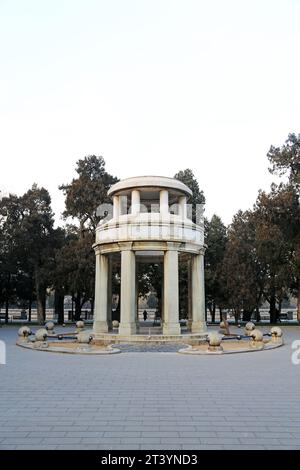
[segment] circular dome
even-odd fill
[[[192,191],[183,183],[177,179],[159,176],[139,176],[137,177],[132,177],[122,180],[115,184],[109,189],[108,194],[110,196],[116,195],[120,193],[125,193],[130,190],[135,189],[147,188],[160,189],[167,189],[171,192],[178,193],[188,196],[192,196]]]

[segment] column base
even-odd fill
[[[198,321],[196,322],[192,322],[191,327],[191,332],[194,333],[205,333],[207,331],[207,327],[205,322]]]
[[[166,336],[175,335],[180,335],[181,333],[180,323],[164,323],[163,326],[163,335],[168,335]]]
[[[119,326],[119,331],[118,329],[119,335],[125,336],[132,335],[136,334],[137,329],[135,323],[123,323],[121,322]]]
[[[102,333],[107,333],[109,329],[108,327],[108,323],[104,321],[95,321],[93,327],[93,331],[96,335]]]

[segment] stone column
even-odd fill
[[[188,313],[187,318],[188,316],[187,324],[187,328],[190,332],[192,328],[192,261],[190,258],[187,262],[188,278],[188,298],[187,303]]]
[[[108,259],[106,255],[101,254],[99,250],[96,250],[96,264],[95,287],[95,294],[94,317],[93,330],[97,338],[97,334],[108,333],[107,312],[107,300],[108,278]]]
[[[131,214],[134,215],[138,215],[140,212],[140,191],[136,190],[132,190],[131,197]]]
[[[178,335],[181,333],[179,321],[179,301],[178,294],[179,296],[178,275],[178,250],[173,248],[166,251],[164,255],[164,314],[163,335]]]
[[[192,333],[202,333],[206,331],[205,312],[205,297],[204,274],[204,253],[200,251],[200,254],[193,256],[192,263],[192,325],[191,329]]]
[[[119,197],[117,196],[113,196],[113,218],[118,219],[119,215],[120,215],[120,204]]]
[[[112,328],[112,260],[110,256],[108,259],[108,279],[107,298],[107,317],[108,329],[111,330]]]
[[[119,216],[126,215],[127,213],[127,205],[128,199],[126,195],[120,195],[119,197],[118,195],[119,202],[118,207],[119,205]]]
[[[165,216],[169,214],[169,199],[168,190],[161,190],[160,193],[160,214],[163,216]]]
[[[140,330],[139,319],[139,315],[138,304],[139,300],[138,283],[138,274],[137,257],[136,259],[136,264],[135,283],[135,287],[136,285],[135,291],[136,289],[135,298],[135,303],[136,321],[136,330],[137,334]]]
[[[187,217],[187,200],[186,196],[183,196],[179,197],[179,214],[182,219],[186,219]]]
[[[136,269],[135,262],[135,254],[130,248],[121,250],[121,302],[120,311],[121,315],[119,329],[119,335],[131,335],[136,333],[136,310],[135,306],[136,302],[136,282],[135,273]]]
[[[160,324],[161,328],[163,328],[164,322],[164,274],[163,272],[163,276],[161,288],[161,311],[160,313],[161,317]]]

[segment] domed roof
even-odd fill
[[[192,192],[185,184],[180,181],[176,179],[162,176],[137,176],[124,179],[115,184],[109,189],[108,194],[110,196],[116,195],[120,193],[125,193],[130,190],[135,189],[140,189],[144,188],[149,189],[151,188],[159,190],[163,189],[167,189],[171,191],[171,193],[180,193],[187,196],[191,196]]]

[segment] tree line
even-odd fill
[[[38,322],[43,323],[45,319],[47,293],[54,292],[54,307],[59,323],[64,323],[64,299],[66,295],[71,295],[75,305],[75,319],[79,319],[84,302],[90,301],[93,308],[94,294],[94,272],[95,260],[92,246],[96,227],[100,219],[97,208],[100,204],[112,203],[106,191],[120,179],[107,173],[104,158],[93,155],[78,160],[76,170],[77,176],[68,184],[63,184],[59,187],[65,198],[64,223],[62,227],[55,228],[49,192],[35,184],[22,196],[11,194],[0,199],[0,305],[5,311],[5,321],[8,322],[9,305],[17,304],[28,309],[30,322],[32,305],[36,303]],[[254,314],[259,322],[259,310],[263,302],[267,301],[270,307],[270,321],[276,324],[283,301],[293,294],[297,299],[297,317],[300,322],[300,210],[299,199],[300,177],[300,135],[290,134],[282,147],[271,146],[267,155],[272,173],[280,175],[283,179],[280,184],[273,183],[269,192],[260,191],[252,209],[237,212],[227,227],[217,215],[204,221],[206,250],[205,262],[206,306],[214,322],[216,310],[232,309],[236,319],[249,320]],[[158,264],[142,265],[138,266],[138,288],[140,296],[155,290],[160,303],[160,289],[163,269]],[[188,202],[192,204],[194,219],[196,204],[205,203],[205,197],[192,171],[186,168],[173,175],[192,189],[193,195]],[[180,308],[184,313],[187,309],[187,268],[183,263],[180,267]],[[113,291],[119,294],[120,282],[120,268],[117,264],[113,269]]]

